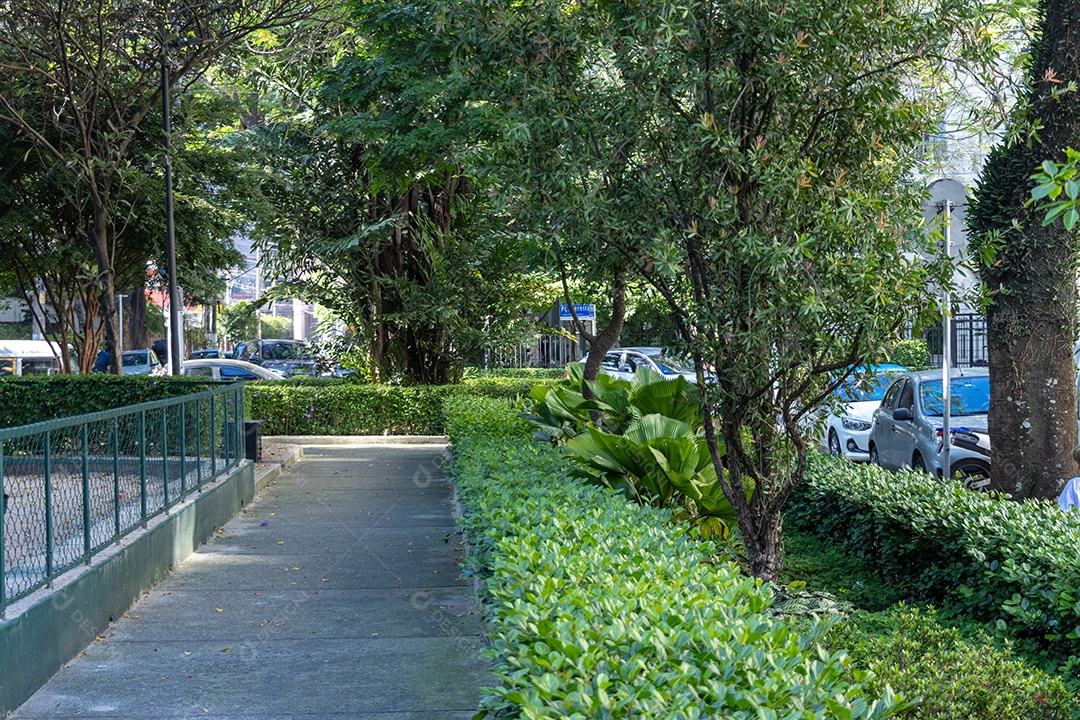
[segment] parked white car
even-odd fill
[[[646,367],[668,378],[683,377],[689,382],[696,383],[697,377],[694,369],[687,361],[668,355],[662,347],[629,347],[625,348],[614,348],[606,354],[601,366],[601,371],[613,377],[632,381],[638,367]],[[706,380],[712,379],[712,374],[707,373]]]
[[[285,375],[279,371],[263,367],[244,361],[224,358],[185,360],[182,364],[181,369],[182,375],[210,378],[216,380],[277,380],[284,379]]]
[[[892,364],[881,365],[857,367],[849,380],[836,391],[836,399],[846,404],[834,410],[825,412],[821,428],[820,441],[830,454],[841,456],[856,462],[869,462],[869,441],[874,411],[879,407],[889,385],[898,375],[909,370],[904,366]]]

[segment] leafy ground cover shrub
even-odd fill
[[[875,568],[869,567],[854,554],[809,532],[802,531],[793,523],[785,523],[783,534],[784,542],[785,564],[780,576],[780,583],[785,586],[805,587],[830,593],[839,601],[849,603],[856,608],[872,612],[885,610],[906,597],[902,588],[885,583]]]
[[[875,673],[867,688],[879,690],[886,681],[900,695],[918,700],[898,715],[906,720],[927,720],[949,718],[1000,720],[1036,718],[1064,718],[1077,711],[1068,676],[1054,677],[1056,662],[1041,668],[1040,662],[990,634],[997,634],[996,628],[971,621],[957,629],[955,616],[940,620],[935,609],[910,608],[896,602],[903,597],[903,587],[886,585],[874,569],[869,568],[852,553],[825,540],[796,529],[789,523],[784,527],[785,565],[782,581],[816,595],[824,593],[859,608],[842,621],[831,625],[820,641],[833,651],[844,649],[851,655],[854,667],[868,667]]]
[[[263,433],[269,435],[324,435],[441,434],[444,430],[443,403],[457,395],[511,398],[527,394],[533,386],[546,381],[523,381],[518,379],[484,378],[452,385],[430,386],[408,386],[358,383],[327,379],[313,379],[249,385],[246,392],[246,411],[249,417],[264,420]]]
[[[633,505],[612,490],[568,478],[568,459],[551,446],[528,440],[529,429],[514,418],[516,408],[506,401],[456,397],[447,404],[447,431],[454,445],[454,471],[465,512],[462,522],[472,546],[468,569],[484,579],[484,600],[490,607],[493,669],[501,684],[484,690],[483,713],[497,717],[554,718],[875,718],[890,717],[905,705],[886,688],[877,697],[867,694],[843,653],[822,653],[788,625],[765,615],[771,595],[758,581],[743,576],[735,564],[712,562],[710,544],[689,540],[685,531],[672,523],[672,511]]]
[[[1061,681],[1013,658],[1008,650],[996,648],[986,635],[964,638],[957,629],[939,624],[934,610],[922,611],[900,605],[887,612],[874,614],[858,612],[845,621],[832,624],[821,639],[826,646],[847,649],[855,666],[873,671],[865,686],[870,691],[882,691],[885,683],[906,697],[919,698],[917,703],[901,711],[899,716],[905,720],[975,719],[998,720],[1053,720],[1069,718],[1076,707],[1072,695]]]
[[[838,462],[834,457],[814,457],[804,483],[788,505],[787,519],[799,527],[847,548],[889,583],[903,588],[912,599],[946,603],[959,614],[1007,629],[1017,637],[1038,643],[1061,659],[1080,652],[1080,564],[1076,561],[1080,540],[1080,513],[1062,513],[1055,504],[1035,501],[1020,504],[965,489],[959,483],[941,482],[928,475],[911,472],[890,473],[873,466]]]
[[[35,376],[0,378],[0,427],[11,427],[122,407],[139,403],[160,400],[200,391],[207,387],[207,380],[199,378],[173,378],[167,379],[143,376],[117,376],[102,374]]]

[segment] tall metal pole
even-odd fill
[[[943,291],[943,318],[942,322],[943,334],[943,446],[942,452],[943,474],[946,478],[951,476],[950,386],[951,334],[951,299],[948,286],[944,286]],[[951,259],[951,201],[946,199],[943,204],[944,226],[944,254],[947,259]]]
[[[180,328],[179,312],[181,308],[177,282],[175,243],[173,213],[173,194],[171,152],[171,131],[168,69],[167,58],[163,53],[161,60],[162,103],[165,154],[166,226],[167,236],[169,315],[170,334],[169,341],[169,374],[176,376],[181,375]]]

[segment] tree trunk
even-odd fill
[[[626,280],[624,271],[620,270],[614,276],[612,292],[612,312],[610,322],[595,337],[590,346],[584,367],[584,373],[583,377],[584,381],[594,380],[598,377],[603,359],[621,335],[626,313]],[[583,384],[582,393],[588,399],[592,399],[593,395],[587,386]]]
[[[107,241],[107,218],[106,203],[99,193],[92,191],[93,217],[93,248],[98,268],[98,274],[101,285],[101,302],[99,310],[104,322],[106,349],[109,355],[109,373],[119,375],[123,373],[119,348],[119,337],[118,318],[113,269]]]
[[[1042,227],[1043,210],[1023,206],[1030,199],[1030,176],[1045,159],[1064,161],[1064,149],[1080,142],[1080,94],[1066,91],[1058,98],[1051,97],[1052,90],[1080,80],[1080,3],[1067,0],[1047,0],[1040,36],[1034,47],[1027,123],[1039,129],[1039,142],[1019,142],[994,152],[986,164],[969,215],[969,227],[976,242],[984,241],[996,230],[1004,242],[992,266],[982,268],[982,275],[994,297],[987,313],[991,387],[989,425],[992,449],[991,488],[1009,493],[1018,501],[1029,497],[1056,498],[1072,472],[1071,450],[1077,443],[1077,408],[1073,352],[1077,305],[1076,271],[1077,258],[1076,234],[1065,231],[1060,219],[1049,227]]]
[[[145,289],[145,280],[142,280],[131,292],[127,306],[129,334],[123,346],[133,349],[143,349],[149,347],[150,342],[146,327],[146,313],[147,309]]]
[[[1057,289],[1057,297],[1045,298],[1033,308],[1034,294],[999,296],[988,310],[989,361],[991,377],[989,425],[991,430],[991,488],[1009,493],[1018,501],[1032,497],[1056,499],[1072,472],[1071,451],[1078,441],[1075,371],[1072,348],[1075,325],[1076,290],[1070,258],[1060,258],[1057,267],[1071,269],[1065,278],[1060,270],[1052,269],[1053,260],[1047,251],[1041,277],[1028,279],[1042,282],[1047,295]],[[1031,268],[1025,274],[1039,271]]]
[[[781,541],[781,534],[783,522],[780,512],[768,512],[764,507],[764,503],[753,503],[747,508],[751,515],[749,523],[739,522],[748,559],[750,574],[767,582],[776,582],[783,565],[783,557]],[[745,531],[748,527],[754,528],[750,534]]]

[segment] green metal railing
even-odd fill
[[[230,382],[198,393],[123,408],[0,430],[0,482],[4,492],[0,540],[0,618],[7,606],[51,582],[60,574],[81,563],[89,564],[93,555],[201,489],[215,477],[234,468],[244,457],[244,383]]]

